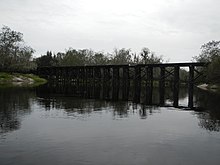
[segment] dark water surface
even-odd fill
[[[130,101],[116,101],[97,99],[89,99],[53,94],[47,95],[42,92],[44,90],[23,88],[9,88],[0,90],[0,165],[40,165],[38,164],[65,165],[137,165],[179,165],[193,165],[197,164],[202,165],[220,165],[220,98],[218,95],[207,93],[200,91],[195,92],[195,105],[201,108],[194,110],[186,110],[177,108],[169,107],[146,106],[142,104],[134,104]],[[180,105],[187,105],[187,96],[183,90],[180,97]],[[166,98],[167,105],[173,100]]]

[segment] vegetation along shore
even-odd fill
[[[44,79],[32,74],[28,74],[14,73],[10,73],[0,72],[0,87],[4,87],[17,86],[37,86],[43,84],[47,82],[48,81]]]

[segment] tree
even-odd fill
[[[87,65],[88,63],[88,54],[90,53],[89,50],[85,49],[81,50],[78,50],[70,48],[62,55],[62,57],[59,62],[61,66],[78,66]]]
[[[220,84],[220,57],[218,57],[213,60],[211,62],[208,67],[207,72],[207,80],[212,83],[215,83]]]
[[[35,61],[36,61],[38,67],[53,66],[57,66],[58,62],[57,58],[55,57],[57,56],[52,56],[52,52],[51,51],[47,51],[46,55],[42,55],[42,56],[38,58],[37,57]]]
[[[92,65],[103,65],[108,64],[109,60],[107,56],[106,56],[102,53],[94,53],[94,55],[91,55],[89,58],[89,64]]]
[[[162,57],[160,57],[156,56],[154,52],[150,51],[150,49],[145,47],[146,48],[143,48],[140,54],[141,58],[140,63],[147,64],[151,64],[162,63],[163,59],[162,61]]]
[[[202,45],[201,48],[201,53],[197,56],[193,57],[196,61],[201,62],[211,62],[220,57],[220,41],[213,41],[215,40],[211,41],[207,43]]]
[[[63,53],[59,52],[53,56],[51,52],[47,52],[47,54],[40,57],[36,59],[36,61],[39,67],[44,66],[73,66],[94,65],[105,65],[110,64],[117,65],[136,64],[140,64],[147,63],[145,64],[156,63],[162,63],[162,58],[160,57],[155,56],[155,54],[145,47],[141,53],[141,57],[139,54],[133,53],[132,53],[130,49],[124,49],[126,48],[118,49],[114,49],[113,53],[112,54],[100,52],[96,52],[90,49],[86,49],[78,50],[71,48],[70,48]],[[149,52],[145,51],[149,50]]]
[[[132,56],[133,56],[133,61],[132,59],[133,62],[131,63],[136,64],[140,63],[140,59],[139,54],[138,56],[135,52]]]
[[[220,41],[214,41],[214,40],[202,45],[201,48],[201,53],[199,55],[194,57],[194,59],[198,62],[210,62],[210,63],[206,72],[207,76],[207,78],[208,82],[215,83],[220,83]]]
[[[131,62],[131,51],[132,50],[123,48],[121,49],[114,49],[113,55],[112,55],[110,63],[112,64],[116,64],[116,65],[120,64],[121,65],[126,64],[130,64]]]
[[[30,65],[29,61],[31,60],[32,55],[34,52],[34,51],[31,47],[27,46],[24,45],[23,34],[10,29],[9,27],[5,26],[3,26],[0,32],[0,69],[3,70],[24,70],[29,69]]]

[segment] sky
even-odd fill
[[[13,30],[23,32],[25,43],[35,49],[35,57],[45,54],[48,49],[55,53],[64,51],[71,47],[75,49],[92,49],[95,51],[113,52],[113,48],[128,48],[137,53],[144,47],[148,48],[159,56],[162,55],[165,61],[174,62],[187,62],[192,61],[192,57],[199,55],[201,45],[212,40],[220,40],[220,12],[219,8],[220,4],[220,0],[0,0],[0,26],[7,25]]]

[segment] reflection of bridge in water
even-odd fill
[[[203,75],[200,68],[206,67],[208,63],[167,63],[165,64],[150,64],[128,65],[109,65],[87,66],[77,66],[55,67],[42,67],[38,68],[38,74],[43,77],[49,80],[50,84],[52,82],[53,86],[61,87],[66,94],[78,94],[87,98],[97,98],[101,96],[104,99],[109,99],[118,100],[116,99],[129,100],[131,97],[134,102],[139,103],[144,95],[144,103],[148,105],[153,105],[153,93],[156,85],[158,87],[159,99],[159,105],[164,105],[165,95],[165,91],[168,86],[172,89],[173,104],[174,108],[179,106],[179,93],[182,82],[183,83],[188,85],[188,107],[193,108],[193,96],[194,86],[199,80],[200,82]],[[181,68],[185,68],[188,70],[187,74],[186,79],[180,79],[180,72]],[[96,91],[102,91],[101,94]]]

